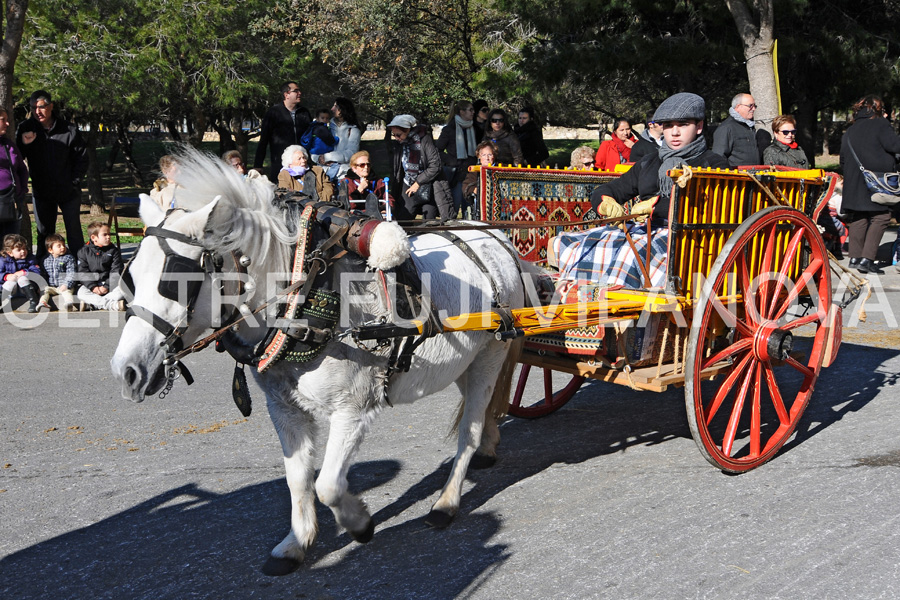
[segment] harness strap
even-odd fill
[[[309,234],[311,222],[315,218],[316,208],[312,205],[306,205],[301,214],[298,226],[298,240],[295,253],[291,278],[291,284],[295,284],[302,280],[304,273],[304,267],[311,240]],[[278,330],[273,335],[257,365],[258,372],[262,373],[272,366],[285,349],[289,338],[284,331]],[[293,318],[299,302],[300,294],[296,293],[289,294],[285,317]],[[311,286],[314,279],[313,273],[309,273],[303,289],[305,292]]]
[[[186,327],[174,327],[165,320],[149,310],[137,304],[130,305],[126,312],[126,320],[131,317],[136,316],[149,324],[166,338],[162,343],[163,346],[169,346],[177,352],[181,349],[183,341],[181,337],[186,329]]]
[[[482,272],[488,278],[492,291],[492,305],[495,306],[499,305],[499,291],[495,281],[482,261],[467,242],[452,232],[445,230],[438,230],[440,231],[429,232],[444,238],[460,249]]]

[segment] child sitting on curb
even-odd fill
[[[86,227],[91,241],[78,251],[77,271],[80,285],[77,295],[82,304],[105,310],[124,310],[124,293],[117,285],[123,266],[120,251],[111,243],[110,228],[105,223],[94,221]]]
[[[76,263],[74,257],[68,253],[64,238],[56,233],[46,236],[45,245],[49,254],[43,261],[44,270],[47,275],[47,285],[40,299],[40,306],[50,310],[51,306],[49,302],[51,296],[61,296],[62,300],[58,309],[67,311],[76,309],[73,292],[76,270]]]
[[[0,255],[0,279],[2,279],[2,288],[3,296],[10,297],[17,287],[24,293],[29,302],[28,313],[37,313],[40,292],[38,286],[31,278],[40,276],[40,269],[34,256],[29,249],[27,241],[23,236],[16,234],[8,234],[3,239],[2,255]]]

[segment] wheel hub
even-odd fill
[[[756,334],[754,340],[754,354],[758,360],[767,362],[784,360],[788,358],[792,349],[793,343],[793,336],[790,331],[779,329],[777,325],[774,321],[767,321],[762,324]]]

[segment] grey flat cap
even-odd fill
[[[411,129],[417,125],[416,119],[412,115],[406,114],[402,114],[400,115],[396,115],[393,119],[387,126],[388,128],[393,127],[399,127],[405,129]]]
[[[672,95],[661,103],[653,115],[652,121],[657,122],[662,122],[680,120],[703,120],[705,117],[705,103],[702,97],[692,93],[683,92]]]

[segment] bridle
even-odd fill
[[[223,273],[224,257],[206,248],[200,240],[164,227],[165,220],[159,225],[145,228],[144,237],[156,237],[165,257],[157,290],[160,295],[185,307],[185,315],[179,323],[173,324],[145,307],[132,302],[126,312],[126,321],[132,317],[137,317],[146,322],[164,337],[159,346],[165,348],[166,355],[162,363],[166,369],[167,385],[160,395],[164,398],[180,373],[189,385],[194,381],[187,367],[180,360],[184,347],[184,334],[189,329],[194,313],[194,308],[204,282],[209,279],[218,291],[222,308],[221,321],[223,328],[229,328],[239,314],[239,305],[245,291],[241,275],[246,274],[247,261],[236,252],[231,252],[230,257],[234,263],[234,271],[238,273],[236,294],[230,297],[239,299],[228,310],[222,300],[226,295],[225,285],[230,281],[224,277],[220,286],[215,285],[216,276]],[[166,240],[172,240],[202,249],[199,257],[195,259],[176,253]],[[130,271],[134,257],[128,263],[122,273],[122,284],[133,298],[134,292],[133,278]]]

